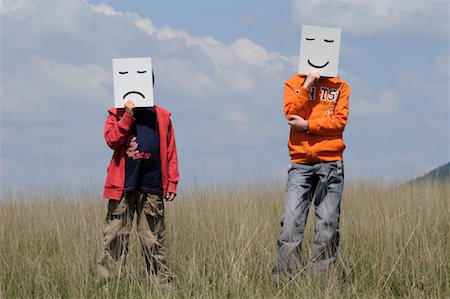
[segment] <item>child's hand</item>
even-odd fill
[[[177,194],[173,192],[167,192],[166,196],[165,197],[166,200],[169,201],[173,201]]]
[[[303,88],[308,89],[319,79],[320,79],[320,74],[318,71],[314,70],[310,70],[307,75],[307,77],[304,82],[303,84]]]
[[[288,121],[288,122],[294,129],[295,130],[300,132],[309,130],[309,125],[307,121],[301,117],[297,115],[290,115]]]
[[[133,101],[132,100],[128,100],[124,105],[125,111],[127,113],[131,116],[135,115],[134,114],[133,110],[135,107],[135,105]]]

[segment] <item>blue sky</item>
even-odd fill
[[[284,179],[289,158],[286,145],[289,129],[282,112],[284,81],[296,73],[301,25],[333,26],[342,28],[339,76],[351,85],[350,118],[344,136],[347,147],[344,156],[347,178],[351,180],[363,177],[389,180],[408,179],[422,174],[449,161],[449,2],[445,0],[425,1],[291,0],[233,1],[211,0],[184,1],[140,0],[123,1],[79,0],[3,0],[1,12],[1,185],[31,188],[93,185],[102,187],[111,152],[103,141],[103,124],[109,107],[113,105],[112,58],[152,56],[156,75],[155,102],[172,112],[180,160],[181,186],[188,187],[197,183],[226,183],[250,179]]]

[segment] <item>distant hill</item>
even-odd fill
[[[413,182],[431,180],[450,180],[450,162],[447,163],[437,168],[418,178],[414,180],[413,181]]]

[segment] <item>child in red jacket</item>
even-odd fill
[[[143,255],[149,275],[154,276],[162,283],[170,282],[172,275],[168,269],[164,249],[165,234],[164,213],[164,200],[171,201],[176,197],[176,187],[179,179],[177,155],[174,132],[170,117],[170,113],[159,106],[135,108],[133,100],[128,100],[122,108],[111,108],[105,123],[104,135],[106,142],[114,153],[107,171],[106,181],[103,196],[109,200],[107,214],[104,226],[102,250],[98,262],[99,284],[105,283],[110,276],[110,271],[114,269],[120,273],[125,264],[129,238],[135,212],[137,216],[137,230]]]

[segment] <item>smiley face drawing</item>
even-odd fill
[[[298,73],[305,74],[310,70],[313,69],[317,70],[322,77],[336,77],[338,72],[339,54],[340,47],[341,29],[339,28],[313,26],[307,25],[303,25],[302,28],[300,48],[299,63]]]
[[[123,107],[125,102],[129,100],[133,100],[136,107],[154,107],[153,89],[152,68],[152,62],[151,57],[144,57],[142,58],[123,58],[113,59],[114,98],[115,107],[119,108]]]

